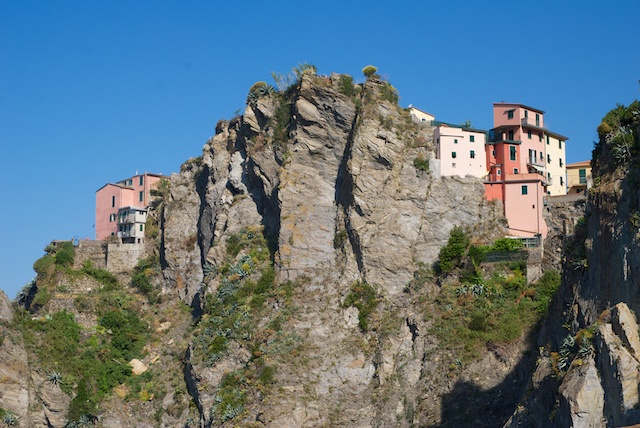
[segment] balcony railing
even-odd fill
[[[528,162],[529,165],[539,166],[540,167],[544,167],[544,160],[542,159],[538,159],[533,157],[529,157]]]
[[[147,218],[143,215],[137,214],[127,214],[129,215],[122,216],[118,216],[117,219],[117,223],[119,224],[140,223],[145,223]]]
[[[539,128],[543,129],[547,129],[545,127],[541,125],[541,121],[529,118],[522,118],[520,123],[524,126],[530,126]]]

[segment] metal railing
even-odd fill
[[[541,126],[540,121],[533,120],[529,118],[522,118],[521,120],[521,124],[524,126],[531,126],[543,129],[547,129],[543,126]]]

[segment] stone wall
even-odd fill
[[[119,244],[108,244],[106,258],[106,270],[112,273],[117,274],[130,272],[136,265],[139,259],[144,253],[145,248],[144,244]]]
[[[144,252],[144,244],[127,244],[119,243],[109,244],[103,241],[80,241],[78,245],[75,249],[74,264],[74,269],[81,269],[86,261],[90,260],[95,268],[103,269],[115,274],[127,273],[135,267],[139,259]]]
[[[81,240],[75,248],[74,263],[74,269],[81,269],[86,261],[90,260],[95,268],[105,269],[107,257],[106,258],[107,244],[103,241]]]

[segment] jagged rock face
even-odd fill
[[[453,226],[460,225],[488,231],[497,237],[504,230],[499,205],[488,203],[484,198],[484,186],[474,178],[445,177],[435,180],[427,173],[415,170],[413,159],[429,150],[398,129],[405,119],[397,106],[377,98],[381,82],[369,80],[362,89],[377,100],[367,113],[357,113],[353,100],[336,89],[337,75],[329,79],[305,75],[292,102],[286,150],[257,150],[255,141],[269,139],[277,101],[265,97],[248,106],[242,118],[218,124],[217,135],[206,144],[201,165],[190,164],[172,183],[172,201],[166,208],[164,253],[168,268],[165,275],[187,301],[197,294],[202,280],[202,269],[196,263],[201,258],[215,266],[220,262],[226,237],[249,225],[263,225],[277,247],[278,270],[282,279],[294,279],[301,275],[312,276],[318,271],[334,270],[350,281],[360,278],[384,288],[386,293],[397,294],[410,281],[418,263],[432,264]],[[179,244],[196,234],[199,248],[190,251]],[[431,141],[432,129],[424,126],[416,135],[424,141]],[[343,248],[336,248],[335,237],[347,232]]]
[[[593,349],[583,357],[578,355],[568,362],[568,369],[558,386],[556,399],[554,385],[558,382],[552,366],[558,363],[543,352],[538,361],[538,366],[524,404],[504,427],[517,427],[521,426],[544,427],[560,426],[585,427],[628,426],[640,423],[640,398],[638,388],[640,384],[640,340],[636,318],[625,303],[619,303],[611,311],[610,319],[598,325]]]
[[[581,315],[587,324],[593,322],[601,311],[610,305],[614,305],[618,302],[625,302],[635,312],[640,311],[640,295],[637,291],[637,285],[640,280],[640,259],[638,227],[632,223],[632,217],[638,210],[638,202],[640,198],[640,190],[637,185],[639,170],[629,170],[624,177],[621,171],[607,177],[603,177],[599,186],[593,190],[588,207],[588,238],[585,243],[589,268],[586,272],[586,277],[581,283],[580,292],[577,298]]]
[[[417,156],[431,156],[432,127],[415,125],[400,107],[379,97],[383,82],[370,79],[355,91],[364,105],[357,109],[354,97],[339,92],[339,76],[323,77],[304,75],[297,89],[282,97],[263,97],[249,104],[241,117],[218,123],[215,136],[204,146],[202,159],[189,161],[171,181],[171,197],[165,207],[162,251],[168,290],[175,289],[188,304],[198,305],[198,297],[218,289],[219,283],[203,272],[223,265],[228,237],[250,226],[263,226],[271,245],[279,281],[309,278],[296,284],[299,303],[288,327],[305,343],[304,359],[314,363],[305,367],[281,366],[278,372],[280,391],[270,398],[270,405],[251,410],[259,421],[270,427],[338,425],[349,426],[383,426],[437,420],[437,415],[419,416],[419,390],[426,387],[423,375],[432,367],[424,353],[433,352],[434,342],[418,333],[428,328],[413,308],[404,308],[402,291],[421,264],[431,266],[455,225],[471,228],[472,236],[484,242],[503,234],[506,229],[500,206],[485,201],[483,184],[475,178],[446,177],[437,179],[413,166]],[[246,349],[238,349],[212,366],[200,365],[188,352],[185,377],[205,427],[212,423],[208,411],[216,400],[215,391],[205,385],[217,385],[224,374],[244,365],[249,357]],[[387,303],[394,334],[387,332],[375,349],[376,335],[363,336],[358,325],[358,309],[340,307],[352,283],[359,279],[373,285]],[[376,403],[375,387],[387,390],[388,402]],[[277,134],[285,126],[286,141],[277,140]],[[186,246],[194,234],[198,236],[194,247]],[[283,109],[289,109],[286,124],[282,123]]]

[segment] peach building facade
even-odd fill
[[[119,224],[118,215],[121,208],[130,207],[138,207],[138,210],[145,210],[146,216],[146,207],[151,203],[151,191],[164,176],[157,174],[146,173],[142,174],[137,174],[132,177],[113,183],[108,183],[96,191],[96,215],[95,224],[96,240],[102,240],[112,236],[118,236],[119,228]]]

